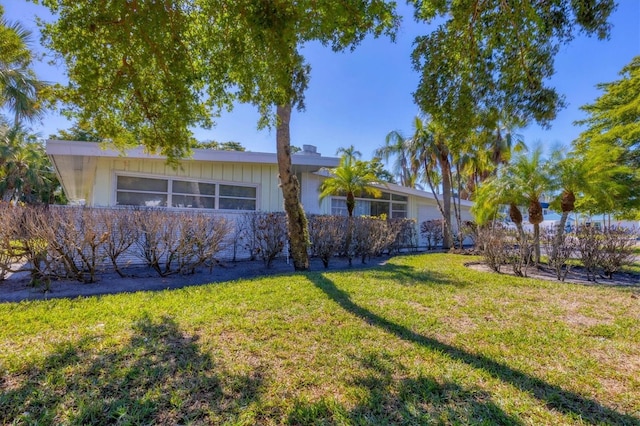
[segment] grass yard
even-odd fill
[[[515,424],[640,424],[640,295],[637,289],[572,285],[500,276],[466,269],[462,264],[474,258],[436,254],[393,258],[385,267],[343,272],[292,274],[170,291],[0,305],[0,424]]]

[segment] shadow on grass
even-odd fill
[[[256,371],[240,376],[218,370],[209,355],[202,353],[196,343],[198,337],[185,335],[173,320],[165,317],[156,323],[145,315],[133,325],[134,334],[126,346],[99,348],[103,346],[93,337],[62,345],[40,365],[35,365],[19,376],[4,377],[0,397],[0,424],[154,424],[216,423],[236,418],[246,406],[257,399],[262,381],[262,374]],[[224,392],[221,382],[223,376],[225,381]]]
[[[613,424],[640,425],[640,418],[618,412],[601,404],[594,400],[566,390],[525,373],[485,356],[471,353],[451,345],[439,341],[433,338],[424,336],[358,305],[351,300],[348,293],[338,288],[333,281],[321,274],[314,274],[309,276],[313,283],[341,307],[369,324],[380,328],[394,335],[399,338],[442,353],[454,360],[463,362],[472,367],[483,370],[492,376],[521,390],[528,393],[544,403],[548,407],[573,417],[578,416],[582,421],[592,424]],[[448,389],[458,385],[445,383],[444,385],[437,385]],[[506,418],[506,414],[501,413]]]
[[[423,376],[400,380],[394,377],[394,372],[401,370],[393,357],[369,352],[358,359],[364,371],[362,375],[355,377],[352,384],[362,391],[361,403],[348,409],[331,399],[323,399],[313,402],[302,400],[296,400],[287,420],[289,424],[332,424],[336,423],[385,425],[392,424],[466,424],[521,425],[519,420],[507,414],[493,402],[489,393],[481,389],[466,389],[450,381],[439,382],[432,377]]]
[[[374,278],[378,279],[391,280],[397,284],[405,286],[419,285],[449,285],[457,287],[463,287],[470,284],[466,282],[454,281],[447,276],[434,271],[420,270],[412,266],[394,263],[393,262],[381,264],[363,265],[356,267],[331,271],[316,271],[308,273],[322,276],[326,273],[349,273],[354,274],[360,272],[367,272]]]

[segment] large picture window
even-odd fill
[[[407,207],[408,197],[400,195],[383,192],[381,197],[377,198],[367,195],[361,197],[357,197],[354,212],[354,216],[378,216],[385,215],[389,218],[407,218]],[[331,197],[331,214],[344,216],[348,215],[345,197]]]
[[[205,182],[170,178],[156,178],[122,175],[116,175],[116,205],[186,208],[235,210],[257,210],[257,190],[256,186],[233,185],[226,183]]]

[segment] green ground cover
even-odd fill
[[[640,295],[637,289],[574,285],[517,278],[468,270],[462,264],[475,258],[438,254],[392,258],[386,266],[363,270],[293,274],[159,292],[145,292],[78,299],[0,304],[0,424],[516,424],[640,424]]]

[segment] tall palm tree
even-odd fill
[[[374,155],[383,159],[387,162],[393,157],[395,158],[392,167],[393,173],[399,177],[400,185],[412,188],[417,188],[420,177],[420,169],[421,165],[417,158],[416,151],[417,146],[412,138],[407,138],[398,131],[394,130],[387,135],[385,141],[385,145],[377,149]]]
[[[432,192],[442,216],[445,228],[443,234],[443,248],[448,249],[453,245],[453,232],[451,216],[451,202],[453,195],[453,183],[451,142],[447,136],[444,128],[437,123],[425,120],[416,121],[416,132],[414,138],[417,148],[417,155],[423,167],[424,178]],[[439,176],[441,180],[442,200],[438,197],[438,193],[434,176]]]
[[[357,161],[362,156],[361,152],[355,149],[354,145],[350,145],[350,146],[346,148],[342,147],[338,148],[335,155],[340,155],[349,165]]]
[[[352,157],[344,154],[341,158],[339,166],[331,170],[331,176],[324,180],[320,188],[320,200],[332,195],[345,195],[348,214],[352,218],[355,205],[355,197],[365,194],[370,194],[374,196],[381,196],[381,191],[370,185],[382,183],[372,171],[369,166],[368,162],[358,160],[351,162]]]

